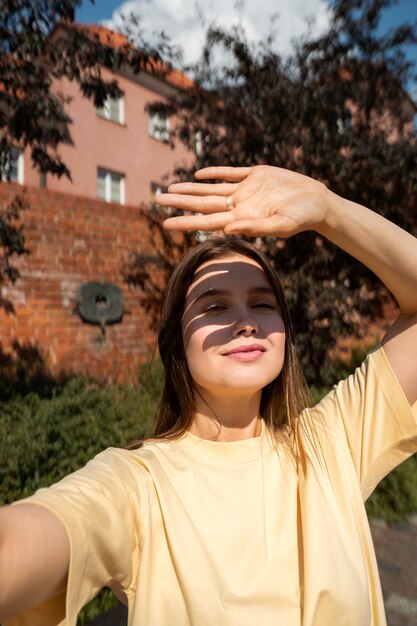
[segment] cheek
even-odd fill
[[[224,336],[224,329],[214,325],[205,325],[195,324],[191,333],[189,327],[183,334],[183,339],[184,351],[190,376],[195,383],[203,387],[217,381],[218,385],[219,364],[217,356],[218,347],[225,344],[228,338]]]
[[[285,332],[280,332],[282,333],[277,333],[274,343],[276,347],[277,359],[277,366],[280,372],[283,366],[285,358],[286,344],[286,337]]]
[[[285,359],[286,345],[286,336],[284,324],[282,323],[272,328],[268,336],[270,342],[272,347],[273,357],[273,365],[274,371],[272,379],[276,378],[280,373],[282,369]]]
[[[198,358],[198,351],[199,353],[198,344],[199,344],[198,337],[196,337],[196,332],[192,330],[188,324],[186,326],[183,322],[182,329],[182,335],[183,347],[186,360],[189,371],[192,378],[193,378],[194,363]]]
[[[275,318],[271,317],[264,326],[265,334],[273,345],[277,347],[285,347],[286,335],[285,325],[283,320],[280,316]]]
[[[193,373],[196,369],[198,370],[204,367],[205,356],[203,347],[207,334],[204,329],[201,328],[191,333],[189,332],[183,333],[183,341],[185,356],[191,376],[194,378]]]

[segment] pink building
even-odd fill
[[[71,172],[72,182],[65,177],[59,179],[51,175],[43,176],[32,167],[29,149],[22,154],[16,150],[13,155],[12,180],[28,186],[45,187],[50,190],[131,205],[152,201],[154,193],[164,184],[164,176],[171,174],[175,166],[191,166],[194,156],[181,145],[172,148],[168,142],[174,121],[147,113],[144,106],[173,94],[175,90],[190,83],[190,79],[174,70],[163,79],[143,71],[136,74],[129,72],[112,75],[103,69],[103,76],[115,78],[124,95],[118,100],[109,100],[101,110],[96,109],[92,103],[80,94],[76,85],[67,80],[56,82],[56,91],[72,98],[66,110],[73,121],[69,128],[73,144],[60,144],[58,152]],[[111,45],[117,45],[122,37],[99,26],[88,27],[93,33],[111,40]]]
[[[138,250],[150,255],[155,252],[150,246],[146,220],[137,211],[138,204],[151,202],[156,190],[164,185],[164,175],[170,174],[176,166],[191,166],[195,156],[182,146],[171,147],[169,140],[175,121],[152,116],[144,110],[146,105],[164,98],[190,83],[188,78],[174,70],[162,79],[151,73],[118,73],[115,77],[103,71],[103,75],[116,78],[123,95],[119,100],[108,101],[101,110],[96,110],[93,104],[81,95],[74,84],[67,80],[55,83],[56,94],[61,92],[72,99],[66,110],[73,121],[69,128],[72,142],[60,145],[58,151],[71,173],[72,179],[43,176],[31,166],[30,151],[14,150],[10,172],[11,184],[0,184],[0,204],[7,206],[21,191],[16,182],[26,186],[25,198],[29,205],[23,216],[25,242],[30,253],[14,260],[20,276],[16,283],[2,285],[2,295],[15,309],[11,316],[0,306],[0,356],[5,356],[5,362],[18,363],[21,354],[35,354],[47,374],[76,373],[107,381],[134,381],[140,364],[151,356],[155,338],[138,292],[127,286],[121,269]],[[121,290],[124,314],[120,319],[103,327],[87,321],[80,315],[81,289],[86,285],[108,284]],[[100,27],[87,27],[96,35],[115,46],[125,43],[120,36]],[[93,294],[90,304],[104,301]]]

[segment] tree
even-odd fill
[[[19,275],[18,271],[14,266],[12,262],[14,255],[22,255],[28,252],[26,248],[23,233],[23,228],[19,221],[21,211],[28,207],[23,195],[17,194],[5,207],[1,207],[0,214],[0,288],[7,282],[14,283],[17,279]],[[0,290],[0,307],[9,313],[14,311],[13,305],[4,294]]]
[[[115,79],[105,79],[102,74],[103,68],[113,71],[130,70],[136,73],[143,70],[164,74],[169,68],[172,50],[163,36],[151,47],[144,39],[137,20],[130,18],[123,38],[119,36],[116,47],[111,39],[75,24],[75,10],[82,4],[81,0],[11,0],[2,3],[0,15],[0,179],[7,180],[9,176],[12,150],[17,147],[21,149],[30,148],[32,161],[41,173],[70,177],[70,172],[58,153],[59,144],[70,140],[71,119],[68,111],[69,99],[56,91],[54,84],[60,77],[76,82],[82,94],[97,106],[102,106],[106,98],[120,96],[120,90]],[[22,200],[17,199],[3,209],[0,215],[0,283],[17,278],[18,274],[11,262],[14,254],[21,254],[24,250],[23,230],[18,222]],[[0,301],[0,306],[8,303]]]
[[[337,0],[334,4],[331,22],[326,33],[318,38],[299,41],[291,57],[284,60],[273,51],[274,33],[264,42],[250,45],[242,29],[209,28],[201,60],[191,68],[195,77],[195,85],[166,103],[155,103],[153,109],[178,118],[174,139],[193,148],[197,138],[200,145],[196,159],[197,167],[220,164],[245,165],[267,163],[292,169],[324,181],[335,192],[372,208],[411,232],[417,234],[417,160],[416,137],[413,121],[416,109],[405,88],[414,68],[404,55],[404,47],[417,41],[417,24],[405,24],[381,35],[378,28],[383,10],[393,4],[391,0]],[[314,233],[308,232],[288,240],[266,241],[263,245],[282,277],[292,312],[304,367],[309,381],[317,383],[331,378],[327,355],[341,336],[356,333],[359,337],[366,332],[366,321],[380,314],[388,295],[376,278],[363,266]],[[138,255],[132,262],[129,273],[133,283],[149,286],[152,282],[151,261]],[[176,262],[163,250],[157,250],[152,261],[169,270]],[[162,213],[158,221],[152,214],[149,227],[154,234],[161,231]],[[192,171],[176,170],[175,177],[190,180]],[[188,236],[185,247],[196,242]],[[140,266],[140,275],[134,270]]]
[[[77,84],[83,96],[93,101],[95,106],[102,106],[107,97],[116,97],[121,95],[116,79],[103,79],[102,68],[115,72],[130,69],[137,73],[142,70],[162,73],[168,69],[163,60],[169,60],[172,50],[162,35],[156,46],[150,46],[144,39],[137,20],[132,17],[126,25],[124,36],[118,38],[116,46],[110,32],[107,36],[74,23],[75,10],[82,4],[82,0],[15,0],[3,3],[0,21],[0,86],[1,173],[7,177],[7,164],[12,146],[26,147],[30,145],[33,163],[41,172],[70,177],[70,172],[57,153],[59,144],[68,140],[71,120],[67,110],[68,99],[54,89],[54,81],[64,77]]]

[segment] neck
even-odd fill
[[[260,402],[260,391],[251,396],[244,398],[220,398],[207,397],[207,392],[203,397],[200,393],[196,393],[196,409],[190,429],[192,433],[201,438],[216,441],[238,441],[259,436],[261,432],[261,419],[259,414]]]

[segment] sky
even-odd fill
[[[325,29],[329,19],[329,7],[331,0],[126,0],[96,0],[94,5],[88,0],[84,0],[81,8],[77,13],[77,20],[84,23],[102,23],[111,28],[117,28],[122,22],[119,14],[137,13],[147,41],[152,41],[152,33],[164,31],[174,44],[179,44],[183,49],[185,62],[192,62],[198,59],[206,28],[203,24],[215,22],[223,26],[231,26],[240,20],[250,40],[259,40],[267,36],[271,22],[271,17],[275,15],[276,49],[279,54],[285,55],[291,52],[292,40],[307,32],[307,19],[313,18],[312,33],[319,34]],[[417,0],[400,0],[398,5],[386,11],[381,26],[384,30],[407,19],[417,20]],[[417,65],[417,45],[407,52]]]

